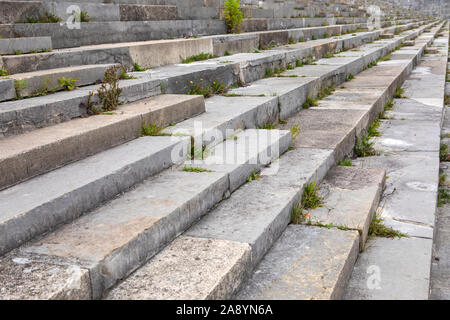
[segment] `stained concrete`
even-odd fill
[[[359,236],[357,231],[344,231],[317,227],[290,225],[274,245],[258,266],[250,279],[244,283],[241,290],[237,293],[236,298],[246,300],[319,300],[340,299],[349,275],[358,254]]]
[[[372,220],[373,213],[377,208],[384,187],[385,173],[385,169],[373,169],[354,167],[343,167],[337,166],[329,172],[326,178],[320,185],[319,195],[324,199],[323,205],[317,208],[304,211],[304,215],[308,215],[305,219],[305,223],[329,225],[330,224],[336,227],[344,227],[350,229],[359,231],[360,237],[360,248],[364,249],[364,244],[367,238],[369,226]]]
[[[431,253],[432,239],[410,238],[395,239],[379,238],[371,239],[366,243],[366,249],[364,253],[359,256],[354,268],[353,273],[343,298],[346,300],[424,300],[428,299],[430,269],[431,263]]]
[[[180,299],[185,300],[199,300],[224,299],[236,290],[237,285],[241,282],[246,273],[246,268],[250,261],[250,249],[248,245],[236,242],[221,240],[195,238],[184,236],[180,236],[167,247],[136,272],[116,287],[106,296],[106,300],[176,300]]]

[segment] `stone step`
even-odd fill
[[[374,213],[378,207],[379,201],[384,188],[385,178],[385,170],[381,168],[366,168],[337,166],[329,172],[326,178],[319,186],[319,194],[323,199],[323,206],[303,212],[303,224],[322,225],[329,226],[358,231],[360,242],[360,250],[364,250],[364,245],[367,239],[369,227]]]
[[[16,97],[20,98],[37,95],[37,96],[48,91],[55,92],[65,90],[65,88],[61,86],[59,79],[72,79],[76,87],[89,85],[103,82],[106,69],[119,65],[109,64],[102,64],[98,65],[90,65],[76,66],[24,73],[15,74],[7,76],[8,78],[13,79],[15,84]]]
[[[227,151],[227,157],[224,164],[209,163],[207,158],[203,161],[197,160],[195,165],[206,165],[212,170],[205,172],[187,172],[181,168],[173,168],[145,181],[134,189],[118,197],[72,223],[64,226],[55,232],[49,234],[36,242],[22,248],[21,252],[35,257],[38,261],[46,255],[50,262],[65,261],[73,264],[74,259],[78,261],[76,265],[80,268],[89,270],[93,298],[99,298],[105,290],[114,285],[116,281],[126,276],[156,253],[168,242],[187,228],[238,186],[233,184],[233,176],[240,175],[249,176],[254,171],[268,164],[281,153],[285,152],[291,143],[291,135],[289,131],[268,130],[246,130],[212,149],[210,154],[218,156],[224,147]],[[14,289],[5,296],[11,294],[16,295],[18,291]],[[193,163],[189,161],[184,165],[189,167]],[[122,215],[124,209],[130,214]],[[246,157],[237,157],[243,153]],[[120,237],[117,230],[122,230]],[[227,160],[235,160],[228,164]]]
[[[276,242],[258,266],[250,279],[243,285],[236,298],[240,300],[334,300],[341,298],[352,269],[358,255],[359,235],[357,231],[346,231],[310,226],[290,225]]]
[[[0,38],[0,55],[10,55],[15,54],[19,55],[25,53],[35,53],[43,51],[52,51],[52,44],[51,37],[24,37],[20,38],[12,38],[4,39]]]
[[[203,96],[164,95],[145,99],[119,107],[116,111],[74,120],[20,135],[14,136],[0,140],[0,148],[3,152],[0,157],[0,189],[7,187],[35,176],[84,158],[141,136],[143,123],[147,126],[153,124],[163,128],[199,114],[205,111]]]
[[[383,107],[388,98],[389,87],[397,80],[388,78],[384,82],[384,89],[380,90],[380,84],[371,90],[370,95],[361,95],[356,97],[353,105],[338,97],[333,107],[329,107],[309,116],[304,122],[299,122],[297,116],[287,120],[287,124],[282,124],[280,128],[289,129],[296,125],[300,125],[301,134],[294,141],[294,150],[287,152],[263,171],[258,178],[244,185],[231,194],[230,198],[222,202],[173,243],[113,289],[106,298],[115,299],[198,299],[210,297],[217,299],[226,299],[232,297],[243,280],[249,276],[251,272],[288,225],[294,207],[300,199],[305,186],[312,182],[320,182],[332,166],[346,155],[352,155],[355,139],[365,133],[370,122],[368,120],[372,114],[378,114],[379,106]],[[333,262],[340,272],[331,274],[334,280],[326,284],[334,287],[321,293],[314,292],[317,297],[337,298],[341,296],[358,251],[359,239],[357,231],[345,231],[349,237],[343,244],[343,258]],[[221,266],[217,265],[217,255],[212,249],[223,244],[226,240],[234,251],[230,255],[230,263]],[[204,248],[201,253],[188,256],[178,251],[193,243],[196,248]],[[403,61],[400,68],[394,68],[397,78],[401,78],[408,69],[408,64]],[[362,84],[364,89],[366,73],[374,72],[380,66],[369,69],[361,73]],[[350,148],[339,142],[344,140],[353,134],[353,143]],[[424,48],[432,39],[425,35],[418,40]],[[336,124],[340,124],[343,120],[347,121],[344,125],[345,130],[336,130]],[[192,288],[194,282],[201,277],[203,286]],[[325,144],[320,135],[333,138],[331,143]],[[197,256],[202,263],[202,268],[198,269],[198,263],[191,258]],[[359,107],[360,111],[355,117],[350,117]],[[336,110],[349,111],[340,115]],[[165,269],[164,276],[156,271]],[[324,289],[319,284],[315,283],[315,288]],[[322,133],[317,136],[317,130],[320,126]],[[422,51],[418,48],[415,55],[420,55]],[[201,270],[210,270],[207,276]],[[310,110],[302,110],[300,116]],[[355,79],[349,82],[358,81],[359,74]],[[319,111],[323,107],[317,107],[315,111]],[[335,253],[331,251],[330,256],[334,257]],[[315,127],[306,124],[317,124]],[[416,61],[411,57],[412,64]]]
[[[0,253],[4,253],[37,236],[52,229],[61,224],[69,222],[117,195],[147,178],[176,163],[184,160],[182,150],[187,155],[190,142],[189,137],[143,137],[124,144],[34,178],[0,192],[0,202],[1,214],[0,228],[1,232]]]
[[[173,65],[152,69],[145,72],[131,73],[138,79],[122,81],[120,86],[124,89],[120,99],[124,102],[130,102],[157,94],[161,91],[168,93],[185,93],[196,84],[202,84],[209,87],[214,82],[221,82],[226,88],[239,81],[244,84],[263,78],[267,69],[286,67],[288,63],[292,66],[296,64],[296,59],[301,61],[311,56],[320,57],[339,48],[345,49],[352,48],[375,39],[381,31],[374,31],[357,36],[345,35],[336,39],[317,40],[305,43],[301,43],[259,53],[238,54],[227,57],[225,63],[222,58],[188,64]],[[95,92],[99,86],[88,86],[69,92],[62,92],[48,96],[38,97],[22,101],[5,102],[0,104],[0,129],[5,137],[68,120],[85,114],[91,92]],[[407,39],[418,34],[425,26],[409,32],[408,35],[395,39],[394,44],[399,44],[402,39]],[[235,70],[240,70],[238,74]],[[42,112],[43,107],[46,112]]]
[[[320,26],[308,28],[303,26],[287,28],[283,25],[268,31],[251,32],[237,35],[233,34],[223,35],[205,36],[198,38],[144,41],[148,39],[138,39],[134,43],[129,37],[125,43],[107,43],[99,45],[85,45],[78,48],[60,50],[32,55],[9,56],[3,57],[4,68],[11,74],[35,71],[43,69],[49,69],[71,65],[108,63],[121,63],[128,69],[133,68],[133,63],[137,63],[142,67],[154,67],[181,62],[180,57],[184,58],[203,53],[208,53],[216,55],[223,55],[226,50],[231,53],[246,52],[252,52],[260,46],[266,47],[272,39],[279,44],[288,44],[291,38],[297,41],[300,37],[304,40],[312,39],[313,35],[317,39],[321,38],[326,34],[330,36],[354,31],[364,25],[359,24],[341,25]],[[73,37],[67,47],[76,47]],[[409,23],[402,27],[407,28],[417,24]],[[249,44],[243,43],[243,39],[250,40]],[[63,40],[67,42],[67,34]],[[87,38],[82,41],[92,41]]]

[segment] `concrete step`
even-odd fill
[[[336,39],[317,40],[305,43],[301,43],[259,53],[238,54],[228,57],[224,64],[223,58],[189,64],[173,65],[152,69],[145,72],[132,73],[138,79],[121,81],[122,93],[120,99],[124,102],[130,102],[153,95],[158,94],[162,88],[165,93],[185,93],[195,84],[210,86],[214,82],[220,82],[227,87],[240,81],[244,84],[263,78],[268,68],[285,68],[288,63],[292,66],[296,64],[296,60],[302,61],[311,56],[319,58],[329,52],[333,52],[338,48],[346,49],[353,48],[362,44],[366,41],[373,41],[381,31],[374,31],[357,36],[345,35]],[[0,104],[0,128],[4,137],[28,131],[81,116],[86,113],[86,109],[79,106],[87,106],[91,91],[95,92],[99,86],[88,86],[69,92],[63,92],[47,96],[33,98],[26,101],[13,101]],[[398,45],[402,39],[407,39],[416,35],[426,27],[422,27],[410,32],[405,36],[396,38],[389,46]],[[42,112],[43,107],[46,112]]]
[[[394,99],[393,110],[387,114],[394,119],[384,121],[378,130],[383,134],[374,140],[374,147],[379,154],[373,157],[359,159],[357,163],[365,167],[384,167],[389,177],[386,183],[386,189],[378,211],[385,225],[408,235],[407,237],[389,239],[374,237],[367,242],[367,250],[360,255],[345,293],[344,299],[362,299],[375,300],[379,299],[402,300],[428,299],[430,291],[430,272],[434,255],[433,242],[439,182],[439,158],[441,126],[444,106],[443,102],[448,42],[448,26],[444,31],[444,35],[433,40],[435,44],[444,44],[437,55],[426,55],[422,61],[406,80],[403,86],[403,98]],[[433,28],[429,37],[424,36],[423,40],[429,44],[439,28]],[[368,266],[372,266],[371,273],[367,274]]]
[[[4,39],[0,38],[0,55],[7,55],[29,53],[35,53],[43,51],[52,51],[52,44],[51,37],[24,37],[20,38],[12,38]]]
[[[359,235],[357,231],[346,231],[310,226],[290,225],[276,242],[258,266],[250,279],[243,285],[236,298],[240,300],[330,300],[340,299],[342,295],[354,264],[358,255]]]
[[[303,214],[303,224],[322,225],[358,231],[360,242],[360,250],[362,251],[368,236],[369,226],[372,220],[374,212],[377,210],[381,195],[384,189],[385,177],[385,170],[381,168],[366,168],[337,166],[329,172],[326,178],[319,186],[319,194],[323,199],[323,206],[314,209],[306,210]]]
[[[187,172],[180,167],[168,170],[150,179],[128,192],[90,213],[31,244],[22,248],[24,254],[34,256],[38,261],[46,255],[50,262],[64,261],[71,262],[77,259],[79,268],[89,270],[93,298],[99,298],[105,290],[114,285],[116,281],[126,276],[156,253],[168,242],[187,228],[237,187],[235,176],[249,176],[253,172],[268,164],[281,153],[285,152],[291,143],[291,135],[289,131],[267,130],[246,130],[212,149],[210,154],[217,156],[227,149],[225,164],[217,164],[216,159],[211,164],[207,159],[193,163],[189,161],[185,165],[207,166],[212,171],[202,172]],[[8,295],[17,295],[17,290],[13,289]],[[116,230],[122,230],[122,236],[118,236]],[[122,215],[124,208],[129,215]],[[246,157],[237,157],[243,153]],[[232,163],[226,162],[233,159]]]
[[[280,128],[288,129],[300,124],[301,132],[294,142],[294,150],[288,152],[261,173],[259,177],[236,190],[229,198],[221,203],[168,247],[112,290],[107,297],[111,299],[192,299],[209,298],[224,299],[232,297],[242,282],[251,272],[276,240],[284,231],[290,220],[294,205],[299,201],[305,186],[311,182],[320,182],[332,166],[346,155],[352,155],[355,139],[365,133],[371,116],[379,113],[378,109],[389,99],[387,95],[391,86],[408,71],[409,63],[414,64],[415,57],[411,57],[409,62],[402,61],[399,68],[394,68],[397,76],[383,80],[384,89],[381,89],[381,83],[372,88],[370,94],[365,93],[354,99],[355,104],[349,103],[338,96],[333,107],[316,107],[314,111],[321,111],[311,115],[303,122],[299,122],[297,116],[287,120]],[[320,290],[313,291],[313,297],[336,298],[341,296],[358,251],[359,239],[357,231],[346,231],[347,238],[342,241],[341,249],[344,256],[331,264],[339,271],[329,274],[331,281],[327,283],[327,291],[318,282],[309,286]],[[227,245],[221,241],[227,241],[233,251],[230,255],[230,263],[221,266],[217,265],[217,254],[212,252],[216,246]],[[193,254],[189,257],[179,251],[194,242],[195,248],[204,248],[201,254]],[[383,67],[377,66],[362,72],[360,82],[363,88],[367,87],[365,76]],[[417,48],[416,55],[420,55],[426,45],[432,41],[428,34],[418,39],[423,49]],[[340,142],[353,135],[353,144],[348,146]],[[346,119],[350,119],[344,125],[344,130],[336,130],[336,125]],[[198,269],[198,262],[191,259],[197,255],[202,263],[202,269]],[[204,285],[193,287],[193,283],[201,278]],[[323,143],[329,137],[335,137],[330,144]],[[350,115],[359,109],[361,113],[352,118]],[[331,257],[335,257],[335,252],[324,251]],[[210,270],[207,277],[201,270]],[[161,275],[157,271],[165,269],[165,274]],[[300,116],[310,110],[302,110]],[[359,74],[355,79],[349,82],[358,81]],[[351,98],[354,94],[343,94]],[[323,131],[317,134],[319,126]],[[295,291],[295,283],[290,283]],[[291,258],[298,260],[298,255]],[[309,124],[317,124],[316,128]]]
[[[8,78],[13,79],[15,83],[21,83],[15,86],[16,94],[17,99],[30,96],[39,95],[48,91],[53,92],[64,90],[59,80],[63,78],[73,80],[76,87],[89,85],[103,82],[105,72],[108,68],[119,65],[109,64],[102,64],[98,65],[87,65],[53,69],[24,73],[15,74],[7,76]]]
[[[134,62],[143,67],[154,67],[181,62],[180,57],[184,58],[203,53],[208,53],[216,55],[223,55],[226,50],[231,53],[246,52],[252,52],[260,46],[265,47],[270,46],[270,41],[274,41],[274,44],[286,45],[292,39],[296,41],[301,38],[305,41],[314,37],[319,40],[326,34],[330,36],[354,31],[366,25],[359,24],[350,24],[348,25],[335,25],[311,27],[302,26],[298,27],[294,26],[287,27],[282,25],[269,31],[251,32],[237,35],[233,34],[223,35],[205,36],[198,38],[176,39],[164,40],[143,41],[148,39],[136,39],[134,43],[131,37],[124,43],[106,43],[107,38],[101,39],[101,45],[93,43],[75,43],[76,39],[71,38],[69,42],[65,33],[63,40],[68,42],[66,46],[54,45],[55,48],[69,48],[82,46],[79,48],[56,50],[50,53],[44,53],[32,55],[9,56],[3,57],[4,68],[11,74],[28,72],[72,65],[110,63],[121,63],[128,69],[132,68]],[[407,28],[417,24],[409,23],[401,27]],[[92,38],[87,38],[82,41],[92,41]],[[163,39],[170,39],[171,35],[163,37]],[[390,30],[390,24],[385,26]],[[250,42],[246,43],[243,38]],[[177,38],[188,36],[184,35]]]
[[[116,111],[107,114],[103,114],[77,119],[27,133],[0,140],[0,148],[3,152],[0,157],[0,189],[7,187],[35,176],[84,158],[141,136],[142,132],[142,125],[150,126],[150,123],[162,128],[195,116],[205,111],[203,96],[164,95],[145,99],[119,107]]]
[[[1,232],[0,253],[4,253],[37,236],[54,228],[63,223],[67,223],[147,178],[176,163],[184,160],[187,154],[190,143],[189,137],[143,137],[42,175],[7,189],[0,192],[1,221],[0,226]]]

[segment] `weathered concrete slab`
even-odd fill
[[[336,110],[315,108],[317,109],[303,110],[297,115],[287,120],[287,123],[280,126],[281,129],[290,128],[297,125],[300,127],[301,133],[294,142],[295,147],[306,148],[316,148],[334,150],[334,154],[336,162],[343,159],[347,155],[352,154],[356,139],[356,136],[360,134],[367,126],[369,121],[368,112],[360,110]]]
[[[437,153],[415,152],[403,153],[396,155],[389,155],[363,158],[359,158],[356,163],[363,167],[376,168],[386,168],[386,189],[380,205],[382,209],[381,216],[387,220],[393,220],[426,226],[430,227],[434,226],[437,191],[439,172],[439,160]]]
[[[77,119],[27,133],[0,140],[0,148],[2,152],[0,158],[0,189],[1,189],[64,165],[84,158],[138,137],[142,136],[142,125],[150,126],[152,124],[163,127],[176,123],[204,112],[204,101],[203,96],[167,95],[161,95],[122,106],[107,115],[98,115]]]
[[[428,300],[430,270],[431,264],[431,252],[432,240],[428,239],[414,238],[391,239],[383,238],[376,238],[367,242],[365,251],[360,254],[356,263],[349,283],[343,298],[347,300]]]
[[[13,99],[15,96],[14,80],[10,79],[2,78],[0,80],[0,101],[3,101]]]
[[[240,292],[236,295],[237,299],[302,300],[333,299],[340,299],[358,254],[359,235],[357,231],[345,231],[308,226],[290,225],[274,245],[258,266],[250,279],[244,283]]]
[[[277,97],[231,97],[215,96],[205,101],[206,112],[196,117],[184,121],[174,126],[166,128],[163,132],[173,134],[181,134],[193,136],[198,145],[203,144],[211,147],[234,135],[236,131],[246,128],[254,128],[261,127],[265,124],[275,122],[278,117],[278,101]]]
[[[388,120],[382,121],[379,130],[383,132],[382,136],[375,139],[374,148],[380,152],[415,152],[419,151],[428,152],[435,152],[439,151],[440,145],[440,122],[419,120],[420,121],[409,120],[407,121],[398,119],[400,120]]]
[[[91,298],[91,291],[89,279],[89,270],[73,265],[61,265],[56,263],[43,260],[36,260],[26,255],[14,251],[0,258],[0,292],[2,300],[85,300]]]
[[[154,300],[176,299],[192,300],[226,299],[234,292],[246,273],[246,268],[250,263],[250,247],[246,244],[231,241],[195,238],[184,236],[180,236],[167,247],[115,288],[107,295],[106,300]]]
[[[420,102],[413,99],[394,99],[394,107],[392,111],[387,111],[386,114],[387,116],[397,120],[404,119],[404,120],[421,121],[428,121],[436,123],[439,123],[442,117],[442,107],[424,104]]]
[[[319,193],[324,199],[324,206],[306,211],[309,215],[306,219],[306,223],[329,225],[336,227],[344,227],[350,229],[359,231],[360,237],[360,248],[364,249],[364,244],[367,238],[369,226],[372,220],[373,213],[377,209],[384,185],[385,175],[385,169],[373,169],[353,167],[343,167],[337,166],[328,173],[326,178],[320,185],[320,189]]]
[[[216,170],[210,165],[211,172],[186,172],[175,169],[167,171],[156,177],[148,179],[137,187],[103,206],[54,232],[26,248],[26,251],[42,255],[59,257],[63,259],[76,259],[84,266],[89,267],[94,299],[100,297],[104,291],[129,274],[155,254],[171,240],[186,229],[231,192],[229,184],[237,179],[230,179],[237,173],[230,170]],[[238,141],[251,137],[250,145],[256,145],[260,148],[250,150],[249,159],[262,159],[268,152],[272,159],[276,156],[276,152],[269,152],[267,146],[261,146],[254,140],[259,137],[244,132],[238,136]],[[228,151],[236,154],[243,149],[235,147]],[[271,143],[269,147],[280,147],[283,143],[278,145],[267,140],[266,144]],[[277,139],[290,138],[290,133],[285,133]],[[247,162],[233,168],[239,172],[241,166],[246,166]],[[260,168],[266,163],[259,163]],[[124,210],[129,213],[123,216]],[[233,144],[239,144],[233,139]],[[286,149],[289,144],[284,144]]]
[[[220,203],[216,208],[187,231],[186,235],[196,237],[218,239],[247,243],[252,247],[252,266],[255,266],[290,222],[292,209],[301,196],[305,184],[314,181],[320,182],[328,170],[334,163],[331,151],[298,148],[288,152],[266,169],[261,172],[261,177],[244,185],[233,193],[229,199]]]
[[[40,176],[0,192],[0,235],[0,252],[5,252],[42,233],[48,231],[62,223],[71,221],[105,201],[126,190],[132,186],[170,166],[185,159],[190,142],[188,137],[143,137],[69,165]]]
[[[0,24],[11,24],[21,22],[26,22],[26,18],[39,18],[40,16],[41,2],[35,1],[1,1],[0,6],[1,10],[0,19]]]
[[[178,16],[178,11],[176,6],[166,5],[157,5],[135,4],[120,4],[120,21],[139,21],[162,20],[176,20]]]
[[[4,55],[11,54],[16,54],[17,52],[26,53],[32,52],[34,51],[38,52],[40,51],[52,49],[51,37],[25,37],[21,38],[12,38],[4,39],[0,38],[0,54]]]
[[[293,78],[286,77],[276,78],[270,78],[264,79],[256,82],[247,87],[244,87],[231,90],[229,94],[246,95],[252,95],[256,96],[260,95],[273,96],[278,96],[280,114],[278,115],[282,119],[286,119],[301,110],[303,103],[310,94],[314,91],[315,87],[319,85],[316,78],[309,77]]]
[[[16,89],[16,95],[19,97],[24,97],[34,95],[46,90],[53,91],[51,90],[58,91],[65,90],[60,85],[59,79],[63,78],[67,79],[71,79],[75,81],[75,86],[84,86],[103,82],[105,70],[116,65],[108,64],[102,64],[98,65],[92,65],[78,66],[46,70],[27,73],[13,74],[8,77],[16,81],[20,81],[24,83],[24,88],[19,90]]]
[[[59,92],[49,95],[26,99],[5,102],[0,104],[0,137],[5,137],[52,125],[75,118],[87,115],[87,108],[90,96],[93,104],[99,103],[97,95],[92,96],[92,92],[97,92],[99,85],[92,85],[79,88],[76,90]],[[148,78],[140,76],[141,78],[122,81],[118,84],[123,90],[118,100],[124,103],[131,102],[161,94],[160,80]]]

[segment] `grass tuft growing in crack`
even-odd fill
[[[376,155],[376,151],[374,150],[373,145],[374,142],[370,141],[370,138],[364,135],[357,139],[357,143],[355,145],[354,151],[357,157],[366,157]]]
[[[347,167],[353,166],[352,161],[352,159],[351,158],[347,158],[343,160],[342,159],[339,163],[339,166],[349,166]]]
[[[302,196],[301,202],[296,204],[293,209],[292,214],[292,223],[298,224],[304,222],[305,218],[303,214],[303,210],[308,209],[314,209],[323,205],[323,198],[319,196],[319,188],[316,182],[311,182],[305,186]]]
[[[408,235],[401,232],[385,226],[382,222],[385,220],[380,217],[378,217],[376,212],[375,211],[371,223],[369,227],[369,235],[372,236],[380,237],[393,238],[397,237],[400,238],[404,237],[408,237]]]

